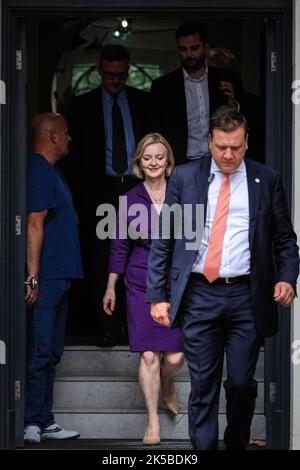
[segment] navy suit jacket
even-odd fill
[[[296,292],[296,283],[299,272],[299,257],[295,234],[293,230],[289,215],[286,198],[279,173],[271,168],[245,158],[249,197],[249,241],[251,257],[250,273],[250,282],[255,322],[258,333],[264,337],[275,335],[278,329],[277,309],[276,304],[273,300],[274,286],[278,281],[284,281],[290,283]],[[177,239],[171,236],[167,239],[158,238],[152,242],[148,265],[147,292],[146,302],[170,301],[170,317],[172,327],[177,325],[177,315],[180,310],[180,305],[198,250],[186,250],[186,242],[192,242],[184,237]],[[181,207],[185,204],[192,204],[194,209],[192,214],[193,230],[195,230],[196,204],[204,204],[204,215],[206,211],[210,175],[211,157],[205,157],[197,161],[175,167],[169,182],[165,203],[171,206],[177,202]],[[168,274],[171,270],[171,290],[168,289]]]
[[[75,206],[79,214],[80,219],[84,218],[89,211],[94,216],[97,205],[106,201],[108,180],[105,175],[105,134],[101,85],[91,91],[75,98],[72,103],[68,118],[69,129],[72,140],[70,147],[70,155],[63,159],[62,167],[73,195]],[[150,94],[146,92],[126,85],[125,89],[132,120],[133,130],[136,143],[146,134],[148,101]]]
[[[176,164],[185,163],[188,143],[188,124],[184,78],[182,66],[180,68],[153,81],[151,89],[151,95],[149,115],[149,131],[160,132],[167,139],[171,146],[173,151]],[[237,101],[242,103],[244,94],[242,83],[232,71],[225,69],[221,70],[208,67],[208,74],[209,102],[210,111],[210,115],[219,107],[223,105],[227,105],[227,98],[224,93],[220,90],[220,80],[231,82],[235,91]]]

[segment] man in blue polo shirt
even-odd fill
[[[27,205],[28,221],[27,246],[27,290],[25,298],[28,309],[26,401],[25,412],[24,442],[38,443],[43,439],[73,439],[79,437],[79,432],[65,430],[56,424],[52,411],[55,367],[59,362],[64,349],[64,339],[67,310],[68,291],[71,279],[82,277],[82,271],[79,242],[75,213],[71,195],[55,164],[68,153],[69,138],[67,122],[62,115],[51,113],[44,113],[36,116],[31,124],[31,139],[32,151],[28,159]]]

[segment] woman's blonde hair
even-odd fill
[[[171,175],[175,164],[174,159],[173,152],[170,145],[166,139],[162,135],[158,133],[149,133],[143,137],[137,145],[135,154],[132,165],[133,173],[137,178],[143,179],[144,175],[141,166],[141,159],[143,155],[146,148],[151,144],[160,143],[166,147],[167,151],[167,164],[165,174],[167,177]]]

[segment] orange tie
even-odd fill
[[[228,174],[224,174],[222,184],[219,193],[210,237],[203,272],[204,275],[211,283],[219,277],[220,268],[223,245],[227,222],[228,214],[230,203],[230,180]]]

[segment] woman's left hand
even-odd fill
[[[116,298],[115,289],[113,288],[107,288],[107,289],[103,298],[103,310],[104,310],[106,314],[111,315],[113,314],[115,307]]]

